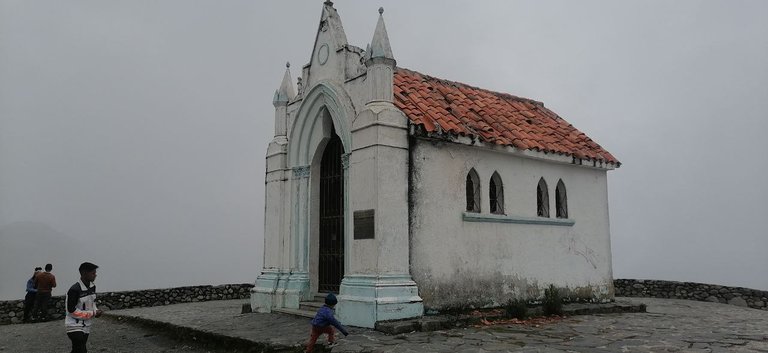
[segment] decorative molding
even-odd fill
[[[303,166],[293,167],[292,169],[294,178],[304,178],[309,177],[310,173],[310,167],[308,164],[307,166]]]
[[[327,44],[324,44],[319,48],[318,53],[318,61],[320,65],[324,65],[327,61],[329,57],[329,48]]]
[[[564,219],[536,217],[530,217],[510,215],[505,215],[485,214],[469,212],[463,212],[463,221],[468,222],[506,223],[544,225],[563,226],[572,226],[575,224],[575,220],[571,219]]]
[[[398,146],[386,144],[376,143],[366,145],[357,147],[353,149],[353,153],[354,152],[362,150],[373,147],[381,146],[382,147],[386,147],[405,150],[409,150],[409,147],[405,146]]]
[[[294,98],[297,98],[303,96],[304,90],[303,82],[303,78],[302,77],[298,77],[297,80],[297,97]]]
[[[364,125],[356,127],[355,127],[350,131],[353,133],[361,130],[366,129],[371,127],[382,126],[393,128],[406,130],[408,129],[407,125],[388,122],[373,121]]]
[[[349,168],[349,158],[351,154],[352,153],[343,153],[341,156],[341,160],[343,169],[346,170]],[[346,193],[345,194],[346,196]]]
[[[322,109],[327,109],[337,133],[341,139],[345,151],[351,151],[351,137],[349,117],[356,116],[355,110],[351,100],[344,88],[335,83],[328,81],[322,81],[309,88],[304,88],[306,93],[301,105],[296,112],[291,126],[288,147],[288,160],[290,165],[309,165],[312,161],[311,151],[315,151],[316,146],[309,146],[313,132],[313,128],[321,116]]]

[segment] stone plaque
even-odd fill
[[[354,224],[354,239],[374,239],[374,210],[367,210],[355,211],[353,212]]]

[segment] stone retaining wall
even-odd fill
[[[234,299],[250,299],[250,290],[254,284],[227,284],[215,286],[208,285],[171,288],[167,289],[156,289],[132,291],[97,293],[97,306],[101,309],[108,310],[165,305],[189,302]],[[23,300],[13,300],[9,301],[0,301],[0,324],[20,323],[23,317]],[[56,296],[51,298],[48,311],[51,320],[62,319],[64,315],[64,296]]]
[[[739,287],[731,287],[718,285],[684,282],[653,280],[615,279],[614,283],[615,295],[627,297],[647,297],[681,299],[716,302],[764,310],[768,310],[768,291],[763,291]]]
[[[634,297],[653,297],[718,302],[764,310],[768,310],[768,292],[746,288],[697,283],[654,280],[614,279],[615,296]],[[121,309],[213,300],[238,299],[248,299],[253,284],[229,284],[214,286],[197,286],[131,291],[97,293],[97,305],[104,309]],[[23,316],[23,300],[13,300],[9,301],[0,301],[0,324],[20,323]],[[57,296],[52,298],[49,304],[50,319],[62,319],[64,314],[64,296]]]

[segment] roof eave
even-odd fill
[[[468,136],[442,132],[426,132],[420,125],[410,124],[409,133],[412,136],[423,139],[444,141],[487,150],[516,156],[529,159],[541,160],[561,164],[565,164],[594,169],[606,170],[613,170],[621,166],[620,162],[611,162],[588,158],[580,158],[575,156],[571,153],[556,153],[539,151],[532,149],[523,150],[512,146],[485,142],[474,136]]]

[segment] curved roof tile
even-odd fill
[[[563,154],[620,165],[616,158],[584,134],[549,109],[545,108],[542,103],[504,93],[495,92],[474,87],[461,83],[440,79],[399,67],[395,69],[393,91],[395,99],[394,104],[407,115],[413,124],[422,126],[428,132],[434,132],[439,129],[458,135],[475,136],[486,142],[510,146],[524,150],[533,149],[548,153]]]

